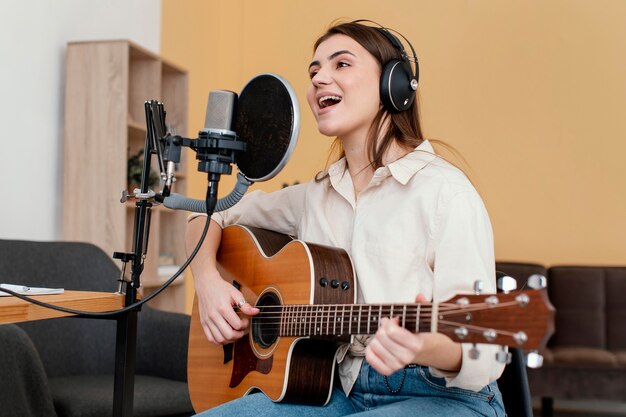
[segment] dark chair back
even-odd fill
[[[68,290],[101,291],[114,292],[120,272],[114,262],[99,248],[91,244],[74,242],[43,242],[8,240],[0,240],[0,282],[42,287],[61,288]],[[38,351],[48,376],[59,376],[81,374],[110,374],[114,368],[115,340],[116,321],[111,320],[61,318],[56,319],[28,322],[19,324],[29,335]]]
[[[502,375],[498,380],[498,386],[502,394],[506,412],[509,417],[533,417],[532,401],[529,386],[525,360],[523,351],[518,348],[510,348],[511,358],[511,362],[506,366]],[[523,289],[529,276],[535,274],[540,274],[547,277],[547,271],[544,266],[537,264],[510,262],[498,262],[495,270],[503,272],[516,279],[518,289]]]

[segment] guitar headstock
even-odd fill
[[[465,343],[482,343],[504,345],[514,348],[520,348],[525,351],[538,350],[544,348],[548,340],[554,331],[554,308],[550,302],[545,289],[537,289],[494,294],[470,295],[459,295],[443,303],[439,304],[437,318],[437,331],[447,335],[455,341]]]

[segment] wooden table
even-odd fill
[[[31,296],[36,300],[62,307],[67,308],[92,312],[99,312],[110,311],[122,308],[124,305],[124,295],[116,293],[95,292],[81,291],[66,291],[62,294],[46,295],[41,295]],[[12,296],[0,296],[0,323],[11,323],[71,316],[72,314],[62,312],[42,307]]]

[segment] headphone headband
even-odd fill
[[[367,19],[358,19],[349,23],[355,23],[360,24],[363,22],[371,23],[379,27],[375,27],[375,29],[387,38],[393,46],[400,50],[402,56],[404,60],[408,62],[413,62],[417,66],[419,63],[415,49],[411,43],[403,34],[398,31],[394,29],[385,27],[379,23],[375,21]],[[404,47],[397,37],[391,32],[398,34],[407,44],[412,52],[412,56],[409,56]]]
[[[372,23],[379,27],[372,27],[385,37],[401,54],[402,60],[394,58],[383,64],[380,85],[380,94],[382,103],[387,110],[395,113],[404,111],[410,108],[415,98],[416,91],[419,77],[419,64],[415,50],[409,40],[398,31],[384,27],[375,21],[364,19],[349,22],[353,24],[362,24],[362,22]],[[392,31],[401,36],[409,46],[413,55],[412,57],[409,56],[399,39],[392,32]],[[412,61],[414,64],[414,71],[411,65]]]

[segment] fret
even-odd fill
[[[287,305],[287,332],[290,336],[293,335],[293,306],[289,305],[288,307]]]
[[[326,313],[326,310],[325,305],[322,309],[323,315],[322,313],[323,318],[325,314],[326,314],[326,335],[329,335],[329,331],[330,311],[330,307],[328,308],[328,312]]]
[[[348,319],[348,334],[352,334],[352,321],[354,321],[354,304],[350,304],[350,311]]]
[[[403,305],[402,320],[402,327],[405,328],[406,328],[406,316],[407,304]]]
[[[419,327],[421,311],[421,304],[418,304],[417,307],[416,313],[415,332],[418,333],[420,332]]]
[[[432,333],[437,333],[438,329],[437,330],[438,320],[438,303],[433,302],[431,306],[432,306],[431,315],[431,329],[430,329]]]
[[[333,335],[336,335],[336,326],[338,318],[337,316],[338,310],[338,306],[335,306],[335,313],[333,323]]]
[[[313,315],[312,317],[313,306],[309,306],[307,307],[308,315],[308,330],[307,334],[310,335],[312,334],[312,328],[311,328],[313,324]]]
[[[341,306],[341,329],[339,330],[340,334],[340,335],[344,335],[346,332],[346,331],[343,327],[346,321],[346,306],[347,305],[343,304]]]
[[[367,334],[372,334],[370,333],[370,329],[371,313],[372,307],[370,304],[368,307],[367,330]]]
[[[393,317],[394,305],[391,305],[390,308],[390,314],[389,318],[392,319]]]
[[[349,322],[348,327],[348,334],[352,335],[352,322],[354,318],[353,315],[353,309],[354,305],[350,305],[350,310],[348,322]]]
[[[301,305],[300,308],[300,319],[298,325],[298,334],[302,336],[306,336],[306,330],[305,326],[307,314],[307,305]]]
[[[318,322],[316,328],[317,334],[321,336],[322,335],[323,321],[323,305],[321,308],[321,312],[320,310],[320,306],[317,306],[316,316],[318,320]]]
[[[361,334],[361,329],[360,331],[361,323],[362,309],[362,305],[359,305],[359,311],[358,322],[358,327],[357,334]]]
[[[302,312],[303,306],[299,305],[297,306],[296,307],[296,311],[297,317],[295,325],[296,333],[296,335],[301,335],[301,330]]]
[[[382,318],[382,305],[379,305],[379,307],[378,320],[377,318],[378,323],[377,328],[380,327],[380,322]]]

